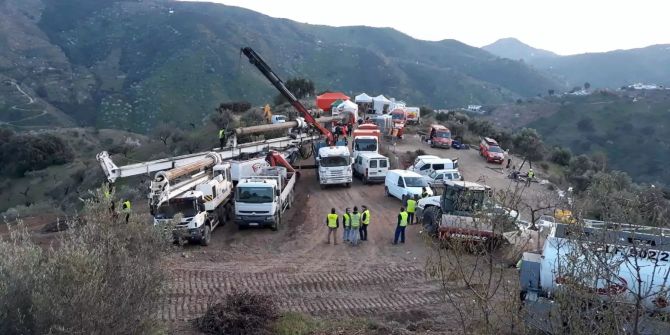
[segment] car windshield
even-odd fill
[[[349,157],[335,156],[333,157],[324,157],[320,158],[320,163],[318,164],[322,167],[334,167],[345,166],[349,165]]]
[[[377,141],[373,139],[356,139],[355,141],[354,150],[359,151],[369,151],[373,152],[377,150]]]
[[[402,113],[393,113],[392,115],[392,119],[395,120],[403,120],[404,118],[404,114]]]
[[[420,177],[404,177],[406,187],[424,187],[428,186],[424,179]]]
[[[438,174],[438,172],[437,171],[433,171],[429,176],[429,178],[434,180],[435,179],[437,178]]]
[[[448,131],[441,131],[436,133],[436,137],[445,138],[449,138],[451,137],[451,133]]]
[[[246,203],[261,203],[272,202],[273,196],[273,189],[271,186],[263,187],[257,187],[245,186],[239,187],[238,185],[236,196],[236,201]]]
[[[496,146],[490,146],[489,148],[489,152],[500,153],[502,153],[503,152],[501,148]]]
[[[182,198],[180,199],[173,199],[168,202],[162,204],[157,210],[155,214],[155,218],[160,219],[172,219],[175,215],[180,214],[184,217],[194,217],[197,213],[196,209],[195,198]]]

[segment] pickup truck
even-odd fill
[[[297,177],[296,172],[288,172],[284,167],[273,167],[269,168],[264,168],[258,176],[246,177],[240,180],[236,187],[235,202],[235,221],[239,228],[258,226],[267,226],[276,231],[281,223],[283,215],[288,208],[290,208],[294,198],[294,189]]]

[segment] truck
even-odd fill
[[[281,224],[285,211],[290,208],[294,199],[294,189],[298,174],[294,171],[289,171],[283,167],[267,167],[262,169],[259,175],[245,177],[239,181],[236,188],[235,201],[235,221],[239,228],[258,226],[268,226],[275,232]]]
[[[555,301],[556,294],[576,287],[602,301],[605,308],[609,309],[613,303],[625,304],[629,307],[638,305],[643,313],[637,326],[638,334],[670,334],[670,324],[652,316],[656,315],[666,319],[670,314],[668,291],[670,270],[670,230],[666,228],[651,227],[590,220],[583,220],[577,224],[559,223],[553,224],[542,249],[535,252],[524,252],[519,268],[520,297],[524,306],[524,319],[527,324],[546,333],[563,333],[569,330],[561,319],[560,304]],[[629,333],[634,326],[632,317],[622,317],[623,327],[622,333]]]
[[[474,182],[446,180],[440,196],[427,197],[418,201],[416,213],[417,217],[422,223],[425,231],[443,240],[454,240],[474,244],[484,244],[486,248],[493,249],[528,227],[524,227],[518,221],[518,212],[495,205],[490,198],[491,188]]]
[[[420,124],[420,108],[418,107],[406,107],[406,120],[407,124]]]

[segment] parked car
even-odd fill
[[[486,162],[491,162],[501,164],[505,161],[505,154],[498,144],[496,140],[486,137],[481,140],[480,145],[480,155],[484,157],[488,161]]]
[[[432,124],[429,131],[428,140],[431,147],[438,147],[447,149],[451,148],[452,142],[451,134],[450,130],[446,127],[438,124]]]
[[[360,152],[354,160],[354,175],[359,177],[365,185],[371,182],[384,182],[389,168],[389,162],[387,157],[375,152]]]
[[[458,162],[459,161],[445,158],[426,158],[418,159],[418,157],[414,164],[407,169],[409,171],[415,172],[421,175],[429,175],[433,172],[437,170],[454,169],[458,169]]]
[[[287,117],[283,115],[273,115],[271,120],[272,124],[283,123],[284,123],[287,121]]]
[[[441,183],[446,180],[464,180],[458,169],[446,169],[444,170],[437,170],[426,176],[423,176],[424,180],[429,184],[437,183]]]
[[[413,197],[417,194],[420,198],[424,186],[427,190],[430,197],[434,194],[422,176],[417,173],[405,170],[395,169],[397,170],[391,170],[386,174],[385,183],[385,195],[395,197],[403,201],[403,205],[409,197]]]

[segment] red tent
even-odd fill
[[[340,92],[328,92],[330,93],[325,93],[316,97],[316,103],[317,107],[325,111],[330,111],[331,107],[331,104],[337,100],[349,100],[350,98],[344,94]]]

